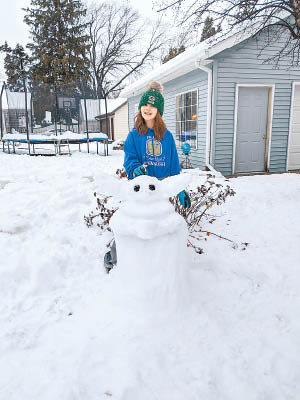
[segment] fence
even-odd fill
[[[74,85],[70,84],[64,87],[60,87],[55,91],[52,87],[36,83],[32,83],[30,88],[25,87],[19,92],[10,90],[6,84],[2,81],[0,96],[0,128],[1,140],[5,135],[12,134],[26,134],[28,140],[38,134],[43,136],[58,135],[68,132],[83,134],[88,138],[90,134],[100,133],[101,132],[107,134],[110,140],[114,140],[113,107],[110,107],[110,103],[113,99],[106,100],[100,99],[93,95],[91,90],[85,95]]]

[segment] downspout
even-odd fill
[[[210,170],[214,171],[214,168],[210,165],[211,159],[211,137],[212,107],[212,98],[213,80],[212,69],[208,68],[206,65],[211,63],[214,61],[208,59],[204,61],[198,60],[195,63],[196,67],[202,70],[208,74],[208,89],[207,110],[207,114],[206,137],[206,165]]]

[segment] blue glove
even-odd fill
[[[190,198],[187,192],[188,191],[183,190],[177,195],[179,199],[181,205],[183,205],[185,209],[191,207],[191,203]]]
[[[133,174],[134,178],[135,177],[142,175],[148,175],[148,173],[147,168],[143,165],[140,166],[134,169]]]

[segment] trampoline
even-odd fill
[[[100,155],[108,156],[108,135],[101,130],[101,123],[95,119],[95,115],[99,115],[100,111],[100,98],[89,104],[84,97],[80,103],[74,98],[63,94],[63,89],[57,98],[55,109],[51,110],[52,104],[46,103],[49,111],[45,111],[45,117],[43,121],[47,122],[46,126],[35,125],[33,105],[33,93],[31,93],[24,82],[23,92],[11,92],[4,81],[0,90],[0,141],[2,145],[3,152],[36,155],[58,155],[67,154],[71,155],[72,145],[78,145],[80,152],[83,145],[87,145],[87,151],[89,154],[91,143],[96,143],[97,147],[97,154],[99,154],[99,143],[103,145],[100,148]],[[61,124],[65,124],[67,129],[61,130]],[[93,146],[93,152],[95,152],[95,146]]]
[[[68,138],[64,137],[46,138],[40,138],[36,139],[30,138],[29,139],[23,138],[10,138],[4,137],[2,138],[3,148],[3,152],[7,151],[9,153],[16,153],[16,144],[27,144],[28,148],[28,153],[31,155],[60,155],[67,154],[71,155],[70,145],[75,144],[79,146],[79,151],[81,151],[81,145],[86,144],[89,153],[89,144],[96,141],[97,147],[97,154],[99,154],[99,148],[98,144],[103,142],[103,155],[106,156],[108,155],[108,136],[104,137],[78,138]],[[37,151],[36,145],[53,145],[54,147],[53,151],[50,149],[42,149],[48,151],[42,153]]]

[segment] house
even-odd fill
[[[179,156],[182,157],[181,145],[186,142],[191,145],[190,159],[193,167],[203,168],[210,166],[228,176],[232,174],[269,171],[273,172],[300,169],[300,68],[290,68],[289,60],[283,59],[276,69],[272,63],[262,62],[275,52],[281,49],[284,38],[261,51],[269,33],[266,29],[253,36],[253,30],[233,34],[227,37],[212,41],[208,40],[195,47],[188,49],[165,64],[159,66],[146,75],[124,89],[120,95],[128,98],[129,129],[133,128],[133,122],[141,94],[147,89],[147,84],[152,80],[159,80],[164,86],[165,109],[163,117],[169,130],[173,133],[178,149]],[[271,31],[277,28],[270,26]]]
[[[111,140],[115,140],[124,137],[128,134],[128,113],[127,98],[118,98],[116,99],[107,99],[107,118],[108,122],[106,127],[106,116],[105,99],[86,99],[85,103],[83,99],[81,99],[80,104],[80,121],[83,127],[85,131],[86,121],[87,121],[89,131],[100,131],[100,120],[101,122],[101,131],[108,134],[108,135]],[[85,105],[86,103],[86,112],[85,109]]]
[[[1,99],[2,113],[2,125],[1,130],[2,134],[15,132],[22,133],[27,133],[26,122],[25,92],[12,92],[5,88],[4,88]],[[31,93],[29,92],[26,94],[27,98],[27,105],[28,127],[29,132],[31,132],[32,123],[33,119],[33,111],[31,105]]]
[[[109,137],[113,140],[121,139],[126,137],[128,133],[128,109],[127,98],[118,98],[116,99],[107,99],[107,108],[108,120],[109,122],[108,127]],[[97,120],[101,119],[104,130],[103,132],[107,133],[106,122],[105,103],[103,99],[103,106],[101,109],[101,114],[96,117]]]

